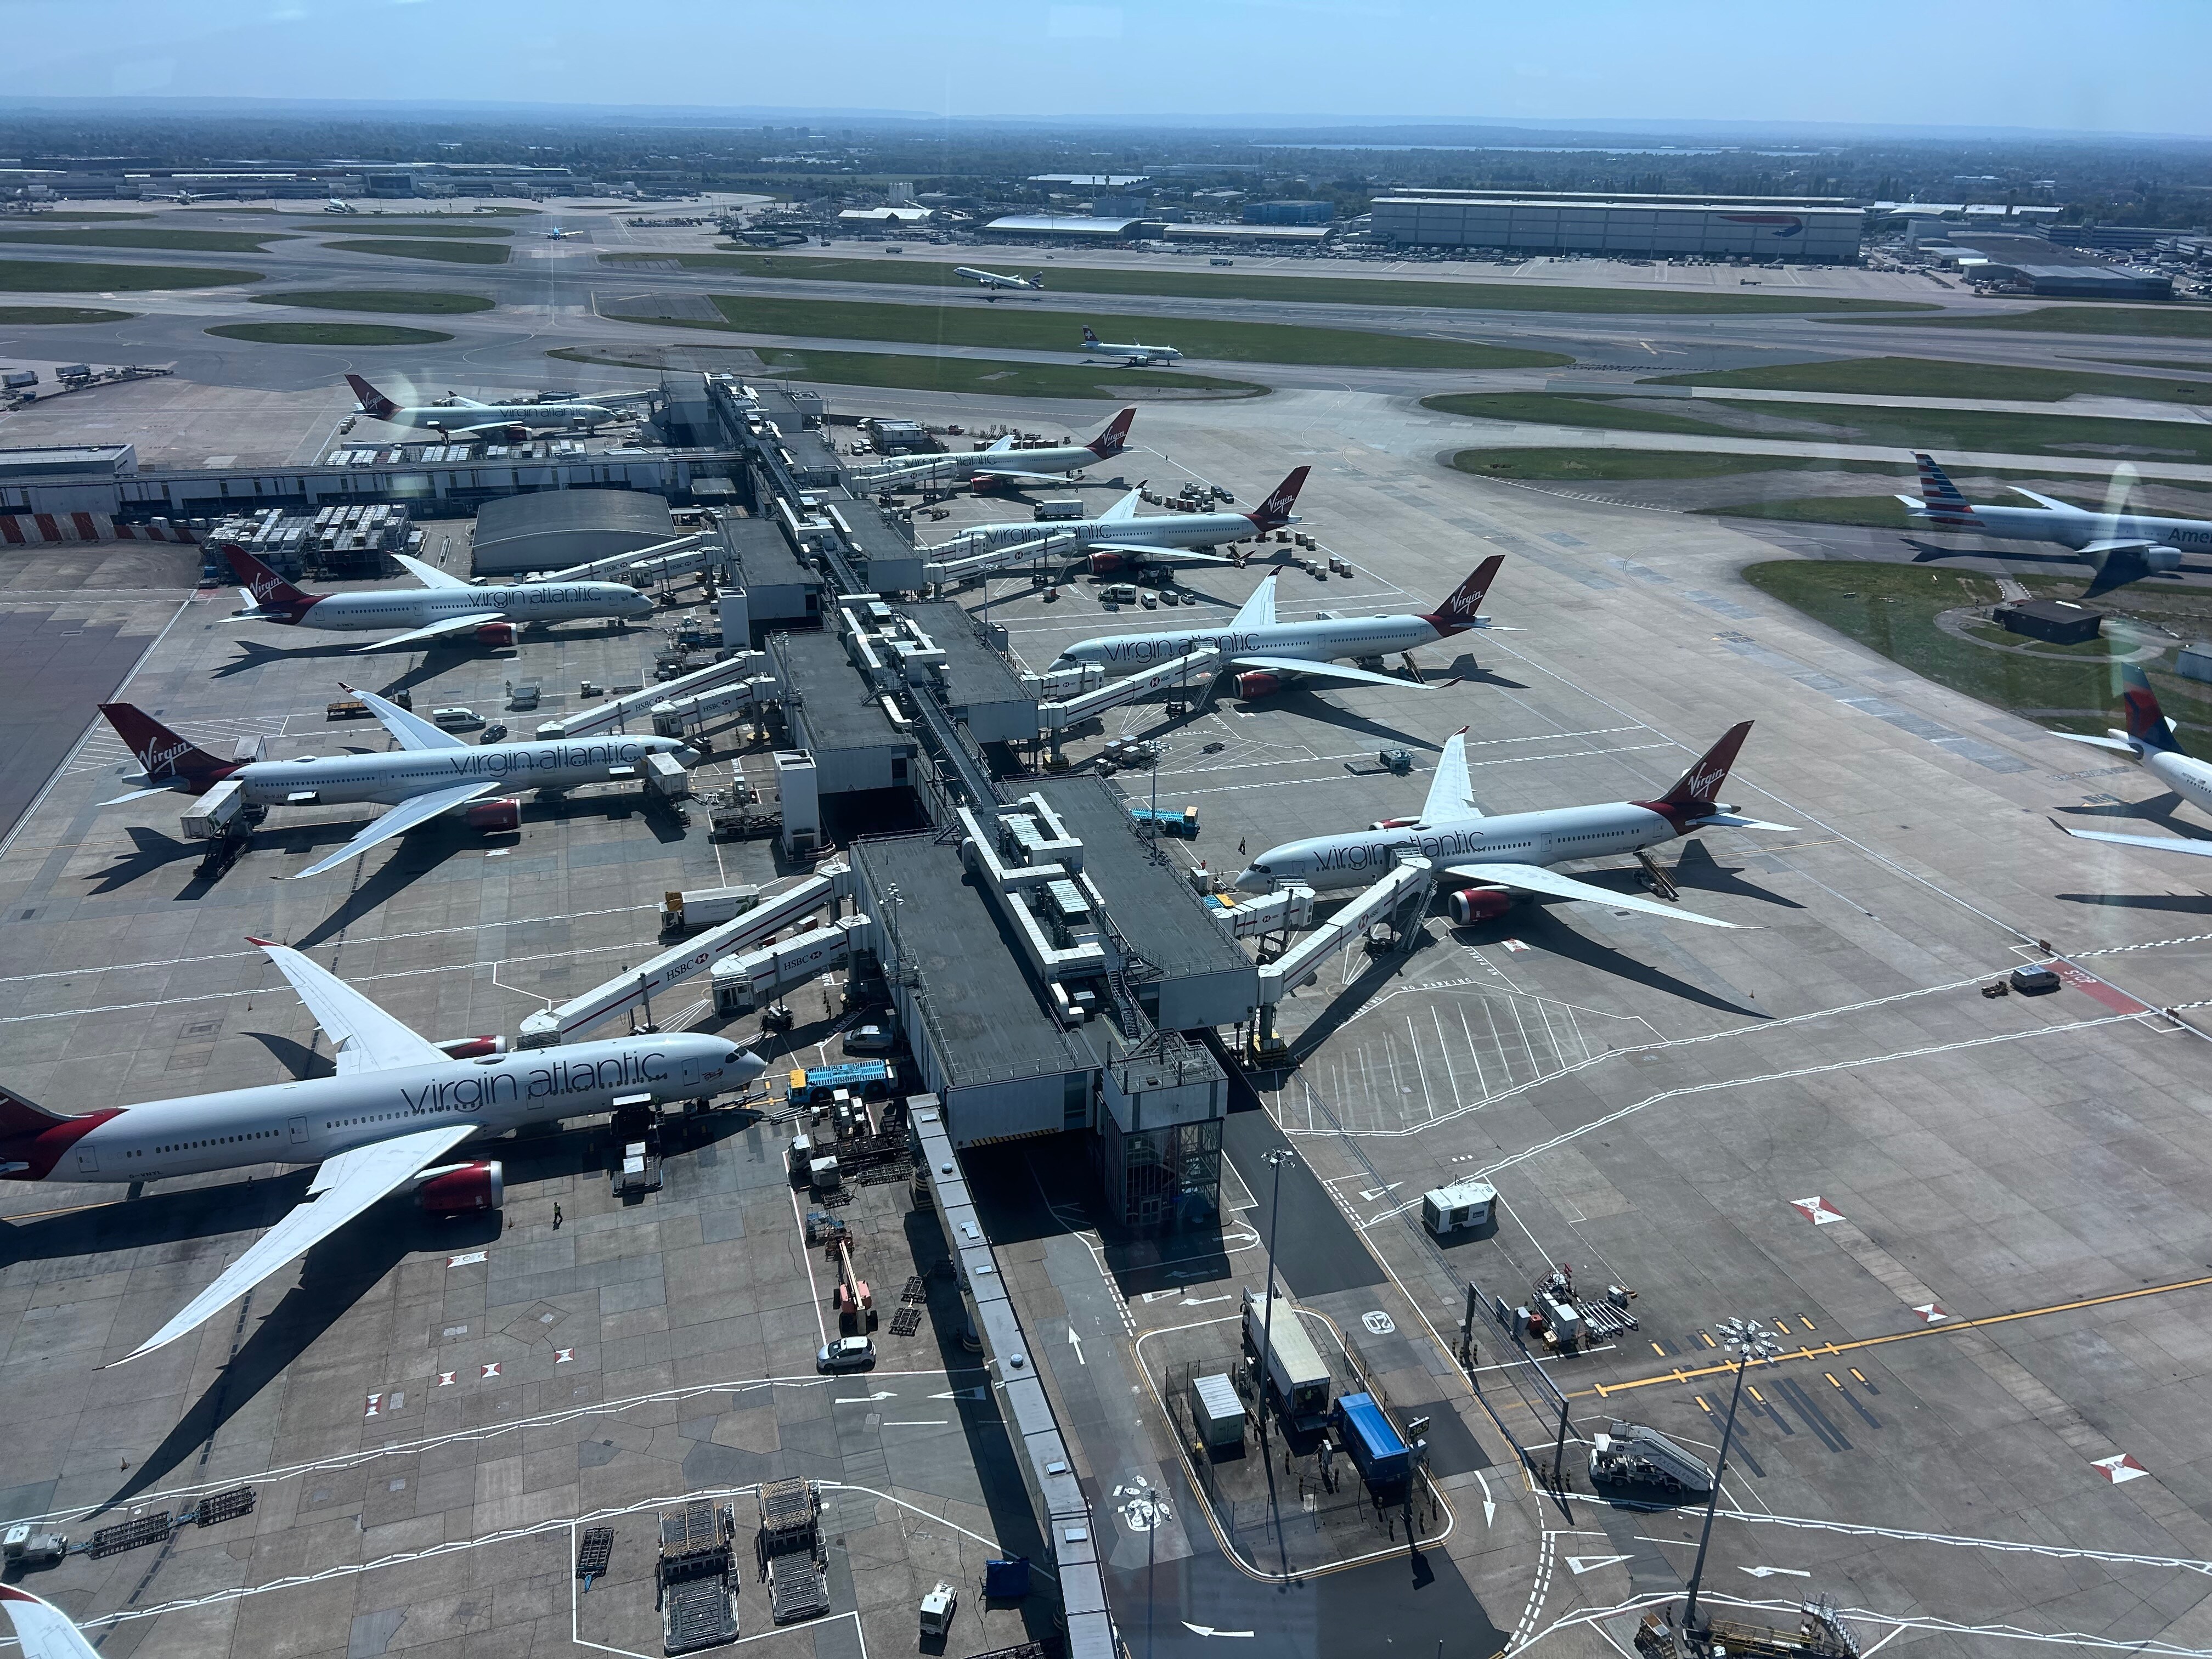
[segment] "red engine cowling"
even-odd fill
[[[507,1053],[507,1039],[502,1036],[479,1036],[453,1040],[434,1040],[434,1045],[453,1059],[477,1059],[501,1054]]]
[[[515,625],[508,623],[489,623],[479,625],[475,630],[476,639],[480,645],[495,647],[513,647],[518,643],[518,630]]]
[[[1394,830],[1417,826],[1423,821],[1417,816],[1389,818],[1372,823],[1369,827],[1370,830]]]
[[[1511,893],[1510,889],[1492,887],[1475,887],[1455,891],[1448,897],[1449,911],[1455,926],[1466,926],[1476,921],[1493,919],[1504,915],[1511,906]]]
[[[435,1215],[470,1214],[499,1209],[504,1198],[503,1169],[501,1163],[493,1159],[445,1167],[428,1172],[415,1190],[416,1201],[422,1211]]]
[[[1087,556],[1087,568],[1092,575],[1105,575],[1117,573],[1129,568],[1130,562],[1126,556],[1113,553],[1096,552]]]
[[[471,829],[483,831],[514,831],[520,829],[520,799],[509,797],[488,799],[471,804],[465,811],[465,822]]]
[[[1267,696],[1281,689],[1284,683],[1282,677],[1271,672],[1255,671],[1237,674],[1235,678],[1237,696],[1249,700]]]

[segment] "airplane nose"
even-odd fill
[[[1233,884],[1236,890],[1242,892],[1263,893],[1268,890],[1271,879],[1267,877],[1248,867],[1237,877]]]

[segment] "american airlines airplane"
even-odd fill
[[[897,459],[855,472],[869,489],[895,485],[906,479],[966,479],[980,490],[1000,483],[1051,483],[1096,464],[1114,459],[1124,451],[1136,410],[1133,406],[1121,410],[1092,441],[1084,445],[1015,450],[1012,435],[999,439],[986,450]]]
[[[1261,535],[1299,521],[1292,508],[1311,469],[1302,465],[1290,473],[1274,492],[1250,513],[1164,514],[1139,518],[1135,512],[1143,490],[1132,489],[1097,519],[1043,522],[1016,521],[975,526],[922,551],[936,558],[952,558],[1050,538],[1073,537],[1091,574],[1103,575],[1143,565],[1227,566],[1236,562],[1206,551],[1193,551]]]
[[[336,1075],[59,1115],[0,1089],[0,1179],[122,1184],[276,1164],[319,1165],[305,1201],[277,1222],[170,1320],[115,1364],[133,1360],[183,1336],[392,1193],[408,1188],[429,1213],[452,1216],[498,1209],[503,1195],[503,1169],[497,1160],[445,1161],[470,1138],[610,1111],[619,1097],[662,1102],[711,1097],[743,1088],[765,1069],[764,1061],[725,1038],[677,1031],[504,1054],[490,1038],[433,1043],[295,950],[253,938],[299,994],[336,1051]]]
[[[600,404],[580,401],[561,401],[491,404],[456,397],[447,405],[406,406],[394,403],[357,374],[347,374],[346,380],[359,400],[359,413],[392,424],[433,430],[447,441],[457,435],[525,441],[534,433],[582,428],[587,432],[623,417],[615,410]]]
[[[1474,884],[1450,893],[1449,910],[1459,925],[1504,915],[1516,891],[1598,903],[1712,927],[1740,926],[1566,877],[1546,867],[1555,863],[1618,855],[1689,835],[1696,830],[1721,826],[1784,831],[1791,827],[1743,817],[1715,799],[1753,724],[1746,720],[1729,729],[1665,794],[1656,799],[1485,817],[1473,801],[1464,750],[1464,729],[1446,741],[1419,817],[1382,821],[1364,830],[1291,842],[1263,852],[1237,878],[1238,890],[1261,892],[1291,882],[1323,890],[1370,885],[1405,856],[1425,857],[1447,875]]]
[[[404,631],[354,649],[358,653],[416,646],[471,633],[482,646],[514,647],[524,625],[585,619],[612,619],[623,623],[651,616],[653,599],[623,583],[590,581],[475,586],[425,562],[399,554],[392,556],[424,585],[421,588],[312,594],[301,590],[234,544],[222,549],[248,607],[229,620],[267,622],[318,629],[354,631],[409,624]]]
[[[609,733],[571,739],[473,745],[372,693],[346,688],[370,708],[400,746],[391,751],[242,763],[221,761],[129,703],[101,704],[102,714],[144,769],[131,792],[100,804],[112,806],[170,790],[198,796],[228,779],[238,781],[246,806],[371,803],[391,805],[343,847],[284,879],[314,877],[441,814],[463,808],[471,828],[510,830],[520,826],[518,790],[556,791],[634,776],[648,754],[689,752],[682,739]]]
[[[1274,605],[1279,572],[1271,572],[1224,629],[1115,635],[1079,642],[1067,647],[1052,665],[1055,670],[1095,663],[1116,674],[1139,671],[1209,647],[1222,653],[1222,667],[1234,671],[1237,696],[1249,699],[1270,694],[1298,677],[1421,688],[1421,682],[1341,665],[1340,659],[1377,662],[1388,654],[1404,653],[1468,630],[1495,626],[1479,609],[1503,562],[1503,555],[1490,556],[1432,613],[1278,622]]]
[[[45,1600],[15,1584],[0,1583],[0,1610],[7,1613],[25,1659],[99,1659],[98,1653],[64,1613]]]
[[[1916,453],[1921,486],[1921,496],[1897,495],[1914,525],[1976,532],[1996,538],[2057,544],[2077,553],[2100,574],[2111,560],[2137,563],[2151,573],[2178,569],[2185,551],[2212,552],[2212,521],[2090,511],[2015,485],[2013,491],[2039,504],[2034,508],[1977,506],[1970,501],[1929,454]]]
[[[2127,756],[2184,800],[2204,811],[2212,812],[2212,766],[2187,754],[2179,744],[2141,666],[2130,663],[2122,667],[2125,730],[2110,730],[2105,738],[2065,733],[2052,733],[2071,741]],[[2212,842],[2081,830],[2059,825],[2073,837],[2212,858]]]
[[[954,271],[956,276],[977,283],[986,289],[1042,290],[1046,274],[1039,270],[1026,277],[964,266],[956,266]],[[995,301],[997,293],[986,291],[987,301]]]
[[[1184,355],[1175,348],[1137,343],[1118,343],[1101,341],[1091,327],[1085,325],[1082,330],[1083,338],[1082,351],[1089,355],[1122,357],[1129,367],[1148,366],[1152,363],[1178,361]]]

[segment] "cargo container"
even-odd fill
[[[1085,504],[1080,500],[1065,499],[1038,501],[1033,510],[1033,521],[1081,520],[1085,515]]]
[[[1490,1183],[1473,1178],[1426,1192],[1422,1198],[1422,1220],[1431,1235],[1441,1237],[1459,1231],[1486,1225],[1491,1220],[1497,1192]]]
[[[1227,1375],[1194,1376],[1189,1383],[1189,1402],[1192,1418],[1200,1442],[1209,1449],[1243,1445],[1245,1431],[1245,1413],[1243,1404]]]
[[[708,889],[665,892],[661,915],[662,927],[666,929],[707,927],[726,922],[754,908],[759,902],[760,891],[758,885],[740,885]]]
[[[656,752],[645,757],[645,781],[647,790],[662,799],[673,801],[686,799],[691,793],[690,775],[680,761],[672,755]]]
[[[1331,1408],[1328,1422],[1370,1488],[1379,1490],[1399,1486],[1411,1477],[1413,1456],[1410,1447],[1371,1395],[1364,1393],[1340,1396]]]
[[[1295,1428],[1319,1424],[1327,1414],[1332,1382],[1329,1370],[1317,1352],[1299,1316],[1285,1297],[1275,1296],[1272,1333],[1267,1329],[1267,1297],[1255,1297],[1247,1290],[1243,1301],[1245,1341],[1255,1358],[1266,1354],[1268,1380],[1276,1393],[1282,1417]]]

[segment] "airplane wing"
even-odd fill
[[[317,875],[453,808],[495,792],[503,786],[501,781],[495,780],[452,787],[410,798],[371,822],[343,848],[284,879],[301,879]]]
[[[1422,822],[1431,824],[1454,817],[1481,816],[1480,808],[1474,804],[1465,753],[1465,737],[1468,727],[1463,727],[1445,740],[1421,814]]]
[[[2081,556],[2093,559],[2119,554],[2142,554],[2161,544],[2147,538],[2124,540],[2107,540],[2091,543],[2078,550]]]
[[[1107,542],[1094,542],[1085,544],[1083,552],[1103,551],[1139,556],[1146,561],[1158,564],[1212,567],[1227,567],[1235,564],[1236,561],[1224,556],[1143,544],[1123,544]]]
[[[2084,510],[2070,504],[2019,486],[2008,486],[2013,493],[2019,494],[2036,502],[2039,506],[2051,510],[2071,514],[2079,514]]]
[[[369,644],[355,647],[355,653],[379,651],[393,647],[430,641],[468,631],[483,625],[507,620],[501,611],[486,611],[448,617],[432,624],[404,632]]]
[[[364,702],[404,749],[416,750],[465,748],[469,746],[460,738],[423,720],[380,696],[342,684],[341,688]]]
[[[1276,595],[1279,571],[1271,571],[1235,615],[1230,626],[1234,629],[1253,629],[1273,626],[1276,623]]]
[[[99,1659],[97,1652],[66,1614],[50,1603],[15,1584],[0,1583],[0,1609],[4,1609],[13,1626],[24,1659]]]
[[[1098,515],[1098,522],[1116,522],[1134,519],[1142,492],[1140,488],[1128,491],[1118,501]]]
[[[465,1122],[401,1134],[329,1159],[318,1174],[311,1199],[287,1213],[165,1325],[115,1364],[125,1364],[177,1340],[285,1267],[470,1137],[476,1127]]]
[[[1724,928],[1738,928],[1741,925],[1698,915],[1640,896],[1620,893],[1570,878],[1540,866],[1516,864],[1462,864],[1448,866],[1449,874],[1484,883],[1559,897],[1592,902],[1680,921]]]
[[[2148,836],[2077,830],[2061,824],[2057,826],[2073,837],[2140,848],[2154,851],[2179,853],[2203,857],[2212,857],[2212,842],[2171,836]]]
[[[1334,663],[1294,658],[1240,656],[1231,659],[1231,667],[1260,670],[1279,674],[1291,674],[1359,684],[1375,684],[1401,689],[1432,690],[1420,682]]]
[[[447,1058],[443,1051],[300,951],[271,941],[249,936],[248,941],[262,950],[288,981],[331,1042],[340,1076],[397,1066],[434,1063]]]
[[[982,453],[997,453],[1012,451],[1014,441],[1013,434],[1008,434],[993,441]]]
[[[435,588],[459,588],[471,586],[468,582],[447,572],[408,556],[394,554],[394,559],[427,586]]]
[[[456,393],[449,393],[445,406],[463,409],[485,408],[489,406],[483,402],[461,396]]]
[[[1066,475],[1031,472],[998,467],[977,468],[978,472],[992,477],[1042,483],[1064,483],[1067,482]]]

